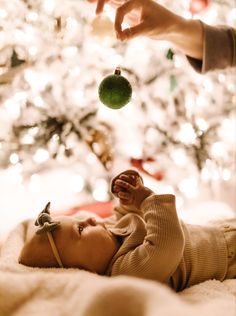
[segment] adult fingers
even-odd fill
[[[139,1],[135,0],[130,0],[124,3],[124,4],[117,8],[116,12],[115,21],[114,28],[115,26],[115,31],[119,34],[121,33],[122,29],[121,30],[122,23],[124,19],[125,15],[134,9],[140,7],[140,5]]]
[[[145,23],[143,22],[135,26],[128,28],[125,29],[118,34],[119,39],[122,40],[128,40],[137,36],[141,35],[145,33]]]
[[[107,0],[99,0],[97,1],[96,14],[99,14],[103,12],[103,7],[104,9],[105,2],[107,2]]]

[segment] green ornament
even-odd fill
[[[168,51],[166,55],[166,58],[170,60],[173,60],[174,54],[174,52],[170,49],[168,49]]]
[[[126,105],[130,100],[132,95],[132,89],[131,85],[128,80],[121,75],[121,71],[119,67],[117,67],[113,75],[110,75],[104,78],[100,84],[98,89],[99,97],[100,100],[103,104],[112,109],[119,109]]]

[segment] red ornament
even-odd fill
[[[202,12],[203,11],[209,6],[210,0],[191,0],[189,6],[189,11],[193,14],[197,14]]]
[[[131,165],[144,173],[152,177],[158,181],[159,181],[163,180],[164,176],[164,172],[163,170],[159,170],[151,171],[155,168],[153,168],[156,163],[156,159],[155,159],[152,157],[148,157],[144,159],[139,158],[141,159],[131,158],[130,161]]]
[[[52,214],[57,216],[62,215],[71,216],[69,215],[74,215],[80,211],[87,211],[95,214],[103,218],[104,218],[108,217],[112,215],[112,211],[113,207],[114,206],[112,201],[109,201],[105,202],[96,202],[80,205],[73,207],[69,209],[54,213],[52,211]]]

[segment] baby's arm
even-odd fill
[[[124,274],[151,279],[155,279],[161,282],[168,282],[170,277],[176,269],[183,255],[184,243],[184,237],[180,223],[176,212],[175,203],[175,197],[169,194],[165,195],[154,195],[152,194],[143,199],[140,206],[141,211],[144,213],[144,217],[146,224],[147,234],[142,244],[129,252],[120,256],[113,265],[112,270],[112,275]],[[125,186],[130,195],[135,193],[135,187],[127,183]],[[119,180],[119,185],[121,185]]]

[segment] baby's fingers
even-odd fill
[[[116,185],[114,185],[112,189],[112,192],[115,193],[119,192],[119,187]]]
[[[136,177],[133,175],[129,175],[121,174],[119,177],[119,179],[123,180],[128,183],[134,186],[136,182]]]
[[[144,186],[143,185],[143,181],[141,177],[138,177],[136,180],[136,187]]]
[[[131,196],[130,197],[130,193],[121,191],[117,194],[119,198],[123,200],[128,200],[126,201],[130,200]]]
[[[132,192],[134,190],[134,186],[127,182],[120,179],[118,179],[115,181],[115,185],[119,186],[120,187],[129,191],[130,192]]]

